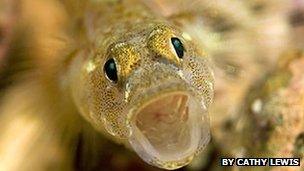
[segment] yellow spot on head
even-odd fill
[[[110,53],[109,56],[115,58],[117,62],[118,68],[118,72],[122,78],[126,78],[134,69],[134,68],[138,66],[140,62],[140,55],[135,49],[132,45],[124,43],[119,43],[121,44],[117,44],[112,48]]]
[[[185,40],[190,41],[192,40],[192,38],[188,33],[184,32],[183,31],[182,36]]]
[[[169,27],[161,25],[156,28],[155,29],[151,34],[148,41],[148,47],[152,52],[156,54],[156,57],[163,57],[178,64],[180,61],[180,60],[177,56],[170,42],[170,41],[172,37],[176,37],[174,31],[174,30]]]
[[[93,61],[90,60],[87,64],[86,67],[86,71],[89,73],[95,70],[96,66]]]

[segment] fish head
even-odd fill
[[[127,143],[142,159],[151,164],[165,169],[176,169],[189,163],[195,155],[207,145],[210,139],[210,131],[208,109],[213,97],[213,75],[207,55],[203,50],[199,49],[187,34],[178,30],[169,24],[156,22],[151,24],[140,24],[121,32],[116,36],[108,39],[101,47],[106,47],[104,52],[96,52],[94,56],[96,60],[94,69],[89,75],[87,81],[89,85],[88,92],[90,122],[97,127],[101,125],[113,136],[121,139],[125,139]]]

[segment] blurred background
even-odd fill
[[[187,1],[180,1],[156,0],[143,2],[153,10],[161,12],[166,17],[171,15],[170,20],[184,29],[197,39],[197,43],[208,49],[214,63],[215,79],[215,92],[214,103],[210,110],[212,137],[211,142],[203,153],[198,156],[190,165],[179,170],[245,170],[249,168],[221,167],[219,163],[221,157],[301,157],[301,167],[267,168],[251,167],[252,170],[304,170],[304,66],[304,0],[249,0],[243,1],[223,0],[209,1],[205,0]],[[71,27],[67,24],[72,19],[66,12],[70,4],[54,0],[0,0],[0,99],[0,104],[5,102],[5,98],[2,98],[7,90],[21,80],[27,79],[31,76],[19,74],[31,69],[33,60],[44,66],[56,56],[63,43],[68,41],[64,33]],[[75,166],[76,170],[160,170],[145,163],[133,152],[104,138],[102,144],[103,148],[98,150],[98,160],[92,161],[88,158],[76,157]],[[202,8],[198,8],[196,4],[200,4]],[[180,19],[178,14],[184,14]],[[43,55],[45,61],[40,61]]]

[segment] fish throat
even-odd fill
[[[159,96],[145,103],[134,116],[131,123],[132,131],[131,146],[146,160],[157,160],[170,163],[170,161],[178,161],[183,160],[184,163],[186,158],[192,156],[198,148],[202,132],[199,120],[203,120],[202,115],[197,114],[202,112],[199,102],[191,95],[185,92],[175,92]]]

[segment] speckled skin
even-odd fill
[[[197,49],[189,37],[184,38],[185,33],[178,29],[173,25],[161,18],[157,17],[142,4],[138,2],[132,9],[126,7],[132,2],[120,2],[116,4],[109,4],[96,11],[90,10],[93,16],[87,28],[94,37],[91,41],[93,46],[88,49],[81,49],[75,56],[70,65],[70,74],[67,78],[70,82],[70,86],[73,98],[82,115],[97,129],[106,134],[110,133],[116,141],[125,143],[132,133],[130,130],[130,123],[138,109],[149,101],[167,93],[182,91],[189,92],[202,103],[202,110],[208,110],[208,107],[212,101],[213,93],[213,77],[208,60],[207,56],[201,53],[202,51]],[[118,82],[115,83],[108,79],[103,68],[105,63],[110,58],[114,58],[117,66],[118,78]],[[172,37],[179,37],[183,43],[186,50],[184,56],[181,60],[177,55],[170,41]],[[193,156],[191,156],[185,161],[168,164],[158,161],[157,166],[173,169],[184,165],[190,162]],[[202,150],[209,138],[209,133],[202,138],[201,147],[197,152]],[[102,14],[98,15],[100,9]],[[94,15],[98,16],[96,19]]]

